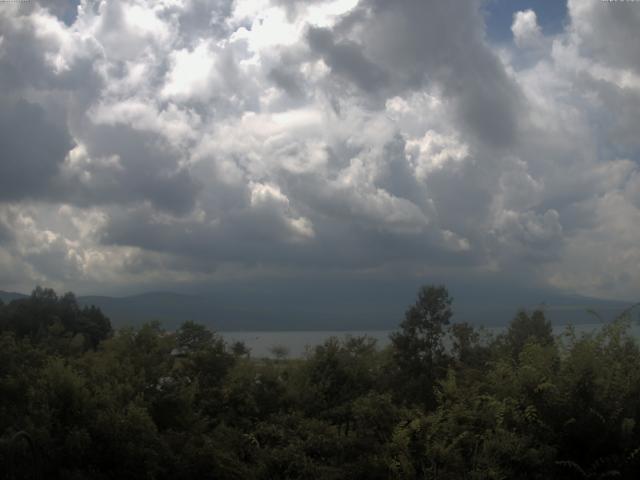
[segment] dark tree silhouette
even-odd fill
[[[443,342],[445,328],[449,323],[452,316],[452,299],[444,286],[424,286],[419,290],[417,301],[406,311],[404,320],[400,325],[401,330],[391,335],[393,354],[397,369],[397,377],[401,382],[400,390],[407,400],[423,404],[428,407],[433,407],[435,399],[433,389],[436,380],[442,377],[445,372],[445,361],[446,357]]]

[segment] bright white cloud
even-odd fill
[[[219,87],[220,82],[217,82],[216,53],[211,50],[209,42],[203,41],[192,50],[183,49],[173,52],[170,57],[171,67],[167,74],[167,81],[161,92],[164,97],[180,100],[196,98],[205,100],[214,95]]]
[[[521,47],[539,44],[542,38],[542,34],[541,29],[537,22],[537,17],[536,12],[530,9],[523,11],[519,11],[514,14],[513,22],[511,28],[516,44]]]

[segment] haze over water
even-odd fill
[[[320,345],[332,336],[342,339],[348,336],[359,337],[365,335],[376,340],[378,348],[384,348],[390,344],[389,336],[394,330],[372,330],[368,331],[305,331],[253,332],[220,332],[227,342],[243,341],[250,350],[251,356],[255,358],[270,357],[274,356],[271,350],[274,347],[285,347],[288,351],[288,358],[302,358],[308,350]],[[604,324],[591,323],[574,325],[576,334],[590,333],[601,327]],[[640,323],[634,322],[631,326],[631,331],[634,337],[640,339]],[[487,333],[495,335],[503,332],[506,327],[492,327],[483,330]],[[553,329],[554,335],[560,335],[567,331],[567,326],[556,325]]]

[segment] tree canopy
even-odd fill
[[[72,293],[60,297],[51,290],[37,288],[30,297],[0,305],[0,466],[0,478],[189,480],[194,479],[524,479],[637,478],[640,473],[640,351],[627,316],[580,336],[571,328],[555,336],[542,311],[518,312],[505,332],[491,335],[468,324],[455,323],[450,295],[444,286],[422,287],[387,347],[381,348],[369,337],[332,338],[310,350],[304,358],[290,358],[277,347],[272,358],[253,358],[244,344],[227,344],[221,335],[190,321],[171,333],[156,322],[112,331],[109,321],[97,308],[79,307]]]

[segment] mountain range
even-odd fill
[[[96,305],[110,318],[114,326],[135,325],[154,320],[160,321],[166,329],[174,329],[184,321],[191,320],[204,324],[218,331],[354,330],[386,330],[396,328],[401,320],[404,310],[396,305],[337,305],[334,309],[320,308],[316,304],[279,305],[275,302],[242,301],[221,294],[193,295],[164,292],[151,292],[142,294],[122,297],[93,295],[78,297],[79,305]],[[522,308],[528,309],[543,308],[548,318],[555,324],[580,324],[611,320],[632,305],[628,302],[614,301],[571,295],[567,296],[555,295],[543,304],[532,304],[517,298],[496,306],[470,301],[459,304],[454,303],[454,321],[465,321],[477,325],[495,326],[504,325]],[[5,303],[28,296],[21,293],[0,291],[0,299]]]

